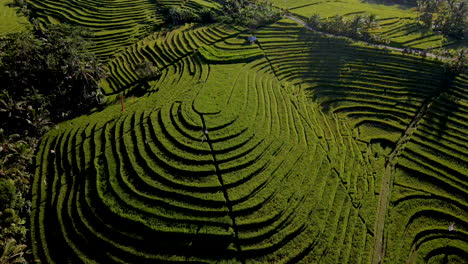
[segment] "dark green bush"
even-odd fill
[[[245,0],[226,0],[223,4],[223,13],[219,18],[220,22],[224,22],[224,23],[241,25],[247,27],[253,28],[258,27],[262,25],[272,23],[280,19],[281,17],[279,10],[274,8],[271,2],[265,1],[257,1],[253,0],[249,1]]]
[[[214,9],[208,8],[204,8],[198,12],[199,18],[200,16],[200,21],[204,23],[213,23],[217,21],[217,17],[218,15]]]
[[[169,7],[171,8],[164,9],[163,12],[165,19],[166,17],[166,22],[171,24],[174,25],[179,25],[187,23],[198,22],[202,21],[201,20],[199,14],[198,14],[192,10],[187,8],[177,7]]]
[[[16,189],[12,180],[4,179],[5,178],[0,178],[0,211],[2,211],[10,207],[12,204],[15,198]]]

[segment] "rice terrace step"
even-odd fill
[[[220,22],[206,23],[194,22],[168,26],[164,10],[178,8],[196,13],[208,10],[222,11],[229,3],[244,1],[190,0],[25,0],[42,28],[52,23],[72,24],[90,29],[94,52],[109,74],[99,82],[107,100],[107,107],[59,124],[41,139],[35,158],[30,229],[34,259],[41,263],[354,263],[390,264],[429,263],[468,263],[468,74],[462,73],[449,83],[444,81],[444,60],[399,52],[404,48],[435,49],[454,40],[436,33],[421,30],[415,7],[370,1],[273,0],[271,6],[290,15],[255,28]],[[313,14],[320,14],[325,20],[336,15],[347,17],[375,13],[380,24],[377,34],[389,39],[395,50],[370,45],[347,37],[329,36],[308,29],[291,17],[305,20]],[[0,33],[31,29],[20,18],[10,20],[14,12],[1,6]],[[158,77],[143,79],[136,70],[144,62],[158,69]],[[121,95],[125,108],[122,112]]]

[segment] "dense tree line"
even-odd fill
[[[87,32],[68,26],[51,25],[48,29],[40,29],[33,33],[25,32],[13,34],[1,39],[0,54],[0,81],[2,85],[2,98],[4,103],[0,115],[0,126],[9,128],[7,133],[26,131],[28,133],[36,132],[40,122],[46,118],[55,123],[80,115],[99,104],[100,96],[97,82],[105,75],[103,69],[92,53],[88,52],[89,44],[85,39]]]
[[[64,25],[52,25],[46,29],[36,28],[31,32],[14,33],[0,39],[0,81],[2,85],[0,91],[0,263],[25,263],[23,252],[27,239],[27,230],[26,223],[31,209],[29,195],[33,169],[32,162],[38,140],[54,124],[88,112],[102,102],[98,82],[104,75],[103,69],[93,54],[88,52],[89,44],[85,39],[88,33],[83,30]]]
[[[376,43],[387,43],[387,41],[375,34],[371,34],[371,30],[378,27],[378,22],[375,14],[370,14],[365,16],[359,15],[355,16],[350,19],[337,15],[331,18],[322,19],[319,14],[314,14],[309,18],[307,22],[310,27],[316,30],[336,35],[345,36],[360,40]]]
[[[218,18],[221,22],[229,24],[236,24],[244,26],[251,28],[254,28],[265,24],[272,23],[280,19],[281,15],[279,11],[273,7],[272,3],[268,1],[254,0],[225,0],[223,4],[222,15]]]

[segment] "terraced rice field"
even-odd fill
[[[70,1],[60,0],[28,0],[35,15],[44,26],[50,23],[65,23],[83,27],[91,31],[93,35],[91,39],[95,45],[93,51],[103,60],[107,60],[119,50],[134,43],[155,31],[159,29],[163,22],[163,18],[159,11],[164,7],[175,6],[182,6],[196,10],[206,7],[217,7],[216,3],[202,0],[192,1],[159,1],[157,2],[145,0],[126,0],[88,1],[74,0]]]
[[[111,98],[126,95],[124,113],[117,102],[104,110],[63,123],[44,137],[37,153],[31,219],[31,233],[34,255],[44,263],[374,263],[378,221],[384,219],[382,263],[466,263],[468,253],[467,166],[467,102],[468,76],[463,75],[446,87],[442,81],[443,67],[439,62],[360,45],[343,38],[329,38],[314,34],[287,19],[257,30],[258,44],[247,44],[247,31],[233,26],[189,24],[167,32],[145,33],[130,44],[114,44],[121,49],[106,58],[110,76],[102,82],[106,94]],[[135,67],[148,60],[161,70],[161,76],[148,81],[139,79]],[[389,194],[380,193],[389,170],[393,180]],[[377,209],[385,194],[389,197],[389,207],[379,214]],[[415,129],[408,132],[421,109],[427,109]],[[137,90],[145,95],[132,98]]]
[[[373,30],[373,32],[389,40],[392,46],[417,48],[421,49],[434,48],[454,42],[452,40],[436,34],[429,30],[424,29],[417,21],[417,11],[413,8],[403,6],[372,3],[359,0],[329,0],[325,1],[313,0],[274,0],[275,5],[281,8],[288,8],[291,13],[296,14],[305,18],[309,18],[315,14],[319,14],[324,19],[330,18],[336,15],[340,15],[350,19],[356,15],[362,15],[375,14],[378,22],[380,26]]]
[[[154,3],[146,0],[136,0],[129,1],[125,0],[93,1],[41,1],[32,0],[28,1],[36,15],[45,26],[48,23],[66,23],[84,27],[94,33],[93,40],[96,44],[94,52],[101,57],[109,57],[117,50],[125,45],[129,45],[145,35],[149,34],[158,24],[162,22],[161,17],[157,16]]]
[[[18,12],[17,8],[13,8],[9,6],[13,1],[9,0],[0,0],[0,16],[1,20],[0,27],[0,36],[5,35],[9,33],[17,32],[27,30],[29,31],[30,25],[27,19]]]
[[[393,212],[389,222],[388,236],[390,251],[395,259],[404,259],[409,256],[417,263],[429,262],[433,263],[442,262],[444,258],[448,259],[448,263],[464,263],[468,260],[467,219],[467,178],[468,173],[467,158],[468,149],[466,144],[468,123],[467,116],[468,107],[466,93],[468,85],[468,76],[462,75],[456,80],[453,88],[439,97],[434,103],[402,153],[396,166],[396,175],[394,191],[392,196]],[[453,224],[454,232],[448,229]]]

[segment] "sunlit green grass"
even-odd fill
[[[134,263],[185,262],[254,263],[369,263],[373,246],[375,215],[386,158],[420,107],[441,85],[442,64],[438,61],[376,48],[345,38],[329,38],[306,30],[295,22],[285,19],[255,31],[259,44],[247,44],[245,31],[230,26],[189,24],[165,33],[155,33],[124,49],[108,62],[110,76],[104,81],[106,94],[111,95],[106,108],[61,124],[47,134],[42,141],[37,156],[33,192],[32,233],[34,257],[47,262],[66,263]],[[438,210],[462,227],[467,223],[466,212],[455,217],[451,213],[467,207],[458,197],[466,194],[466,166],[458,161],[467,153],[466,146],[466,76],[460,76],[452,92],[434,102],[435,119],[442,128],[442,113],[452,112],[447,119],[447,131],[437,140],[432,119],[424,120],[399,160],[396,170],[397,184],[409,186],[410,192],[396,188],[392,201],[402,201],[403,206],[393,203],[386,228],[389,232],[387,263],[406,263],[414,240],[431,232],[441,238],[421,246],[419,261],[442,247],[447,239],[462,241],[467,231],[448,233],[441,230],[448,220],[410,217]],[[443,201],[422,202],[414,189],[427,188],[425,181],[435,182]],[[160,69],[161,75],[142,82],[135,71],[135,66],[147,60]],[[464,253],[465,242],[451,242],[451,246]],[[118,99],[121,94],[125,95],[123,113]],[[459,98],[455,107],[448,107],[453,96]],[[131,96],[133,89],[140,89],[139,96]]]
[[[0,20],[1,18],[0,27],[0,36],[10,33],[29,30],[30,29],[30,25],[26,17],[18,12],[18,8],[14,8],[7,6],[13,2],[12,0],[0,0]]]
[[[358,0],[330,1],[326,1],[314,0],[310,1],[306,0],[274,0],[273,3],[277,6],[283,8],[288,8],[290,12],[308,18],[315,14],[319,14],[323,19],[330,18],[336,15],[341,15],[351,19],[356,15],[362,15],[375,14],[381,26],[372,31],[391,41],[392,45],[396,46],[418,48],[424,49],[431,48],[437,48],[445,44],[454,42],[454,40],[446,38],[422,27],[417,21],[418,14],[415,8],[406,6],[381,4],[372,2],[366,2]]]

